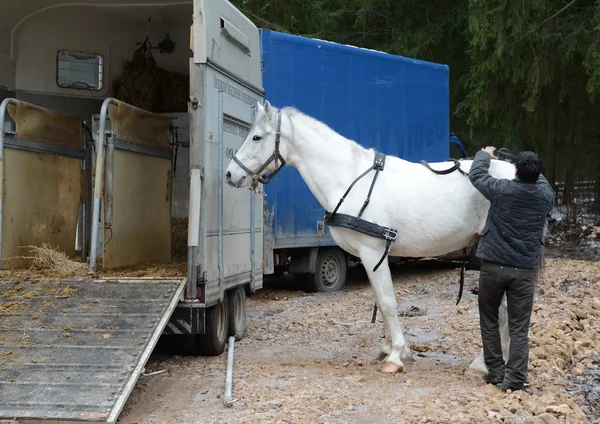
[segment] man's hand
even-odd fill
[[[487,146],[486,148],[482,148],[482,152],[483,151],[487,152],[490,156],[491,159],[497,159],[497,158],[494,154],[494,153],[496,150],[496,148],[492,146]]]

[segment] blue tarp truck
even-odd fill
[[[323,122],[342,135],[364,146],[411,161],[442,161],[466,156],[465,150],[457,137],[449,132],[449,66],[427,62],[346,45],[261,29],[261,45],[263,84],[266,93],[265,98],[278,107],[292,106]],[[264,274],[278,273],[286,270],[305,281],[309,288],[318,291],[335,291],[343,288],[348,262],[352,259],[336,245],[323,221],[325,211],[314,197],[296,169],[291,167],[284,167],[273,181],[265,187]]]

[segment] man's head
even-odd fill
[[[540,158],[535,152],[525,151],[521,152],[517,155],[516,165],[516,169],[515,173],[518,178],[522,181],[532,183],[536,182],[541,172],[542,162]]]

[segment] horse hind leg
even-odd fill
[[[376,295],[377,303],[382,315],[386,328],[386,337],[389,333],[389,342],[384,343],[384,349],[387,349],[386,345],[391,342],[391,351],[385,359],[385,363],[382,369],[383,372],[394,373],[404,368],[404,364],[401,359],[412,360],[412,355],[411,350],[405,340],[397,312],[397,303],[395,297],[391,275],[387,259],[385,259],[377,270],[373,273],[373,269],[379,260],[382,253],[369,250],[366,252],[361,252],[361,259],[366,269],[370,281]]]
[[[510,339],[508,325],[508,320],[507,301],[506,294],[504,294],[499,310],[499,327],[501,342],[503,357],[505,363],[508,361],[510,345]],[[483,350],[482,348],[474,361],[470,364],[469,369],[479,372],[485,375],[488,371],[484,358]]]

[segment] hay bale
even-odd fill
[[[88,270],[87,264],[76,261],[70,258],[63,252],[47,244],[42,244],[42,247],[34,246],[27,246],[31,251],[33,261],[32,268],[56,271],[61,274],[65,274],[86,273]]]
[[[122,101],[142,109],[149,111],[154,112],[158,97],[160,88],[159,70],[151,51],[151,45],[148,37],[139,48],[135,50],[132,59],[125,61],[121,75],[113,84],[113,88],[116,98]]]
[[[172,260],[174,262],[187,259],[188,248],[187,244],[188,226],[188,217],[181,218],[171,217],[171,248]]]
[[[147,37],[144,42],[134,53],[132,59],[124,62],[122,74],[113,81],[112,88],[115,98],[145,110],[156,113],[186,112],[189,98],[189,76],[169,71],[158,66],[152,55],[150,42]]]

